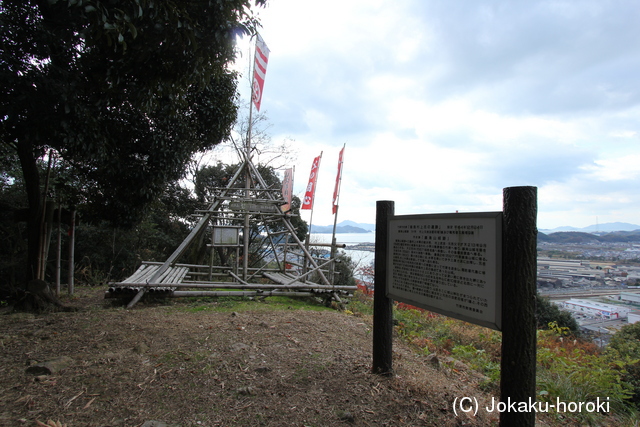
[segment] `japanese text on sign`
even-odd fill
[[[393,217],[389,222],[388,261],[388,294],[391,298],[446,315],[500,330],[501,289],[500,282],[501,213],[495,213],[401,216]]]

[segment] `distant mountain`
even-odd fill
[[[375,230],[375,225],[371,224],[366,224],[353,222],[353,221],[346,220],[337,224],[336,229],[336,233],[368,233]],[[320,234],[329,233],[333,233],[333,225],[320,226],[314,224],[311,228],[311,232]]]
[[[336,226],[336,234],[347,233],[370,233],[370,231],[357,227],[346,225],[348,226]],[[311,232],[320,234],[329,233],[333,233],[333,226],[321,226],[313,225],[311,228]]]
[[[550,234],[538,233],[538,241],[548,242],[553,243],[595,243],[599,242],[598,236],[588,233],[572,231],[568,231],[564,232],[555,232]]]
[[[569,226],[565,226],[559,227],[552,229],[541,229],[539,230],[547,234],[551,233],[560,232],[572,231],[589,232],[606,232],[625,231],[629,231],[640,230],[640,225],[628,223],[616,222],[608,223],[591,225],[587,227],[581,228],[577,228]]]
[[[347,220],[346,220],[339,223],[338,222],[338,226],[351,226],[360,228],[369,231],[375,231],[375,224],[359,223],[353,221]]]
[[[640,242],[640,230],[633,231],[618,231],[614,232],[593,234],[584,232],[569,231],[563,232],[555,232],[548,234],[538,231],[538,242],[561,243],[572,243],[576,244],[591,243],[632,242]]]
[[[584,228],[583,231],[596,232],[604,232],[627,231],[631,231],[640,230],[640,225],[632,224],[631,223],[613,222],[614,223],[609,223],[593,225]]]

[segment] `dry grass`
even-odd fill
[[[73,313],[54,313],[42,315],[13,314],[0,316],[0,426],[33,426],[53,420],[69,427],[88,426],[139,426],[150,419],[181,426],[330,426],[341,425],[368,426],[497,426],[498,415],[480,411],[477,416],[454,415],[453,400],[467,395],[488,403],[492,396],[480,390],[474,373],[458,369],[434,368],[397,338],[394,347],[394,377],[383,377],[371,374],[371,319],[329,310],[313,311],[297,309],[271,310],[258,302],[244,305],[236,312],[215,310],[219,303],[200,303],[196,308],[184,301],[173,300],[165,304],[142,303],[130,312],[102,300],[103,288],[83,288],[83,297],[68,302],[83,309]],[[59,356],[70,356],[75,362],[63,372],[38,378],[24,372],[28,364],[52,359]]]

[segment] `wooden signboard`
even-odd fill
[[[481,213],[465,213],[393,216],[389,219],[387,263],[387,296],[392,299],[410,304],[428,310],[501,331],[502,313],[502,212]]]
[[[245,211],[259,213],[277,213],[277,207],[272,203],[256,201],[252,202],[244,201],[233,201],[229,203],[229,208],[234,211]]]
[[[239,236],[238,228],[234,227],[215,227],[213,230],[213,244],[216,246],[237,246],[239,243]]]

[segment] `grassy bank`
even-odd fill
[[[550,330],[539,330],[537,344],[537,401],[549,402],[549,406],[557,402],[607,402],[606,411],[598,411],[594,405],[585,406],[582,411],[557,413],[550,409],[550,420],[557,424],[605,426],[639,426],[638,410],[632,402],[633,388],[625,376],[628,367],[639,362],[622,358],[615,352],[602,350],[589,341],[570,336],[567,329],[550,323]],[[493,330],[402,304],[396,304],[394,310],[395,332],[416,351],[427,355],[438,354],[441,360],[449,360],[451,370],[457,369],[456,362],[462,362],[463,366],[473,369],[483,376],[482,387],[487,391],[499,394],[500,375],[501,333]],[[358,291],[348,309],[356,315],[369,316],[373,314],[372,297]]]

